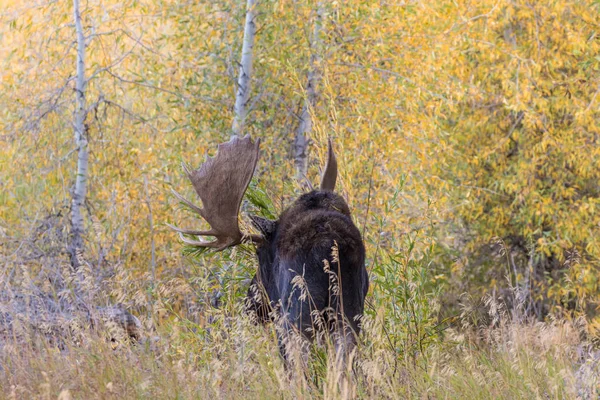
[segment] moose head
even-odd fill
[[[286,209],[276,221],[250,215],[251,222],[260,234],[242,234],[237,221],[240,205],[258,161],[260,140],[253,141],[249,136],[242,138],[234,136],[230,141],[219,145],[217,155],[213,158],[209,157],[198,169],[192,171],[184,167],[191,182],[202,202],[201,209],[174,191],[174,195],[202,217],[211,227],[207,230],[193,230],[170,227],[180,233],[182,241],[193,246],[221,250],[247,241],[255,244],[259,267],[251,283],[246,300],[246,309],[260,324],[275,321],[279,324],[278,335],[282,355],[286,358],[286,344],[291,334],[297,333],[312,342],[319,333],[334,334],[336,349],[342,349],[346,355],[354,348],[360,328],[359,320],[364,310],[364,302],[368,289],[368,277],[365,267],[365,248],[359,231],[352,221],[349,208],[345,200],[334,192],[337,176],[337,161],[329,140],[328,147],[328,160],[323,172],[319,190],[313,190],[302,195]],[[194,240],[183,235],[215,237],[212,241]]]

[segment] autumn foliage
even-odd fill
[[[373,330],[388,335],[401,357],[438,341],[464,308],[466,297],[485,308],[484,298],[502,302],[526,320],[585,320],[583,331],[592,341],[600,332],[600,43],[600,7],[597,1],[371,1],[351,0],[325,2],[318,61],[321,73],[308,158],[310,181],[317,181],[329,136],[334,140],[340,168],[338,191],[347,199],[367,247],[367,265],[373,284],[368,296]],[[105,297],[123,304],[158,327],[188,319],[204,329],[211,320],[215,301],[232,313],[256,264],[249,249],[223,255],[189,255],[166,224],[199,225],[170,193],[171,187],[186,187],[181,161],[196,166],[231,134],[237,67],[243,31],[244,2],[230,0],[185,2],[96,0],[85,3],[82,18],[87,38],[87,125],[90,137],[90,177],[86,207],[85,260],[112,284]],[[68,234],[67,217],[76,161],[72,125],[74,109],[75,40],[70,2],[35,3],[1,0],[0,63],[0,258],[8,271],[28,271],[32,276],[67,259],[60,249]],[[245,131],[263,142],[261,160],[242,210],[277,215],[303,190],[301,182],[296,182],[291,148],[305,98],[307,70],[311,56],[310,37],[317,1],[259,1],[253,80]],[[51,231],[37,228],[48,220],[54,221],[52,241],[44,241]]]

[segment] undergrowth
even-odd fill
[[[313,349],[306,369],[286,371],[279,355],[274,327],[255,326],[243,313],[241,299],[256,262],[246,251],[213,257],[205,253],[200,259],[188,258],[188,264],[155,282],[150,274],[134,280],[124,266],[107,262],[99,269],[85,268],[75,275],[58,249],[63,238],[58,230],[44,234],[46,258],[42,264],[23,259],[29,247],[42,239],[32,237],[20,243],[5,241],[6,247],[21,246],[18,254],[5,251],[1,285],[5,294],[2,305],[3,328],[0,357],[0,398],[103,398],[263,398],[426,398],[439,399],[542,398],[595,399],[600,393],[600,354],[586,338],[585,320],[534,322],[514,313],[492,296],[484,301],[488,316],[484,325],[465,299],[462,313],[440,321],[438,293],[443,287],[434,283],[431,249],[414,243],[430,240],[416,231],[404,236],[397,252],[380,252],[370,265],[372,282],[359,348],[350,372],[336,369],[332,350],[326,347]],[[117,302],[121,303],[140,318],[143,335],[138,341],[106,332],[76,316],[77,311]],[[79,307],[51,309],[74,297],[79,299]],[[214,262],[213,269],[202,268],[199,259]],[[43,316],[46,331],[42,331],[36,319]],[[219,292],[218,308],[213,302]],[[51,330],[55,325],[69,328]],[[90,295],[77,298],[79,292]]]

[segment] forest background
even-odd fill
[[[307,96],[307,78],[312,67],[319,71],[307,156],[309,178],[316,182],[329,137],[333,138],[340,166],[338,189],[347,200],[367,246],[367,266],[372,282],[356,381],[344,388],[317,359],[309,374],[292,382],[284,376],[271,330],[254,327],[242,316],[241,303],[256,264],[250,247],[216,254],[189,254],[167,224],[198,225],[170,193],[171,187],[193,198],[180,163],[196,166],[230,136],[247,2],[225,0],[184,2],[91,0],[80,4],[86,44],[86,128],[89,152],[88,192],[83,208],[85,232],[79,267],[74,271],[68,253],[72,191],[75,182],[78,146],[74,139],[77,41],[72,2],[0,0],[0,243],[3,350],[0,380],[6,396],[109,396],[185,398],[212,394],[222,397],[421,397],[525,397],[592,398],[599,393],[600,269],[600,136],[600,9],[598,1],[365,1],[299,2],[290,0],[257,2],[254,71],[244,132],[262,140],[261,158],[242,211],[275,216],[305,188],[296,177],[293,145]],[[83,305],[89,309],[117,304],[140,319],[141,346],[106,340],[75,316]],[[52,341],[38,333],[52,330]]]

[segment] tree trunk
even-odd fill
[[[314,24],[313,37],[311,41],[311,55],[309,64],[308,79],[306,90],[306,96],[300,117],[300,121],[294,142],[294,159],[296,170],[296,179],[301,182],[305,181],[307,174],[308,165],[307,152],[309,141],[309,136],[312,130],[312,121],[310,113],[316,105],[317,99],[317,95],[316,88],[320,79],[319,60],[320,62],[320,44],[321,46],[320,34],[322,26],[323,10],[323,3],[319,2],[317,6],[316,18]]]
[[[255,0],[247,0],[247,7],[244,31],[244,35],[240,65],[239,75],[236,90],[236,98],[234,110],[234,117],[232,129],[233,133],[237,135],[241,135],[244,129],[245,121],[247,114],[247,106],[251,85],[253,54],[254,39],[256,30],[255,20]]]
[[[84,224],[82,210],[85,201],[86,195],[88,172],[88,149],[87,130],[85,125],[86,111],[85,88],[86,84],[85,73],[85,51],[86,47],[85,38],[82,26],[79,0],[73,0],[74,16],[77,40],[77,60],[76,99],[76,107],[74,121],[74,132],[75,140],[78,150],[78,156],[75,187],[72,194],[71,223],[72,223],[71,240],[69,247],[69,251],[73,268],[77,269],[80,263],[77,255],[83,250],[83,244]]]

